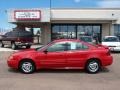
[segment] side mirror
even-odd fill
[[[49,52],[46,50],[42,52],[46,53],[44,54],[47,54]]]

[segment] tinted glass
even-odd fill
[[[67,46],[68,48],[68,50],[83,50],[88,49],[88,46],[85,45],[79,42],[69,42]]]
[[[118,42],[120,40],[116,37],[107,37],[102,40],[105,42]]]
[[[19,32],[19,37],[32,37],[32,33],[27,31],[23,31]]]
[[[63,51],[67,50],[66,49],[66,44],[64,43],[55,43],[55,44],[49,47],[48,47],[47,51],[50,52]]]
[[[92,38],[90,37],[80,37],[80,40],[87,42],[92,42]]]

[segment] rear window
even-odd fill
[[[105,42],[118,42],[120,40],[116,37],[107,37],[102,40]]]

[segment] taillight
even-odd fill
[[[111,54],[109,49],[107,52],[107,55],[110,55]]]

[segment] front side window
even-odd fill
[[[66,45],[68,46],[68,50],[84,50],[88,49],[88,46],[85,45],[79,42],[70,42]]]
[[[65,51],[66,49],[66,43],[61,42],[63,43],[59,42],[61,43],[56,43],[49,47],[48,47],[47,51],[50,52]]]

